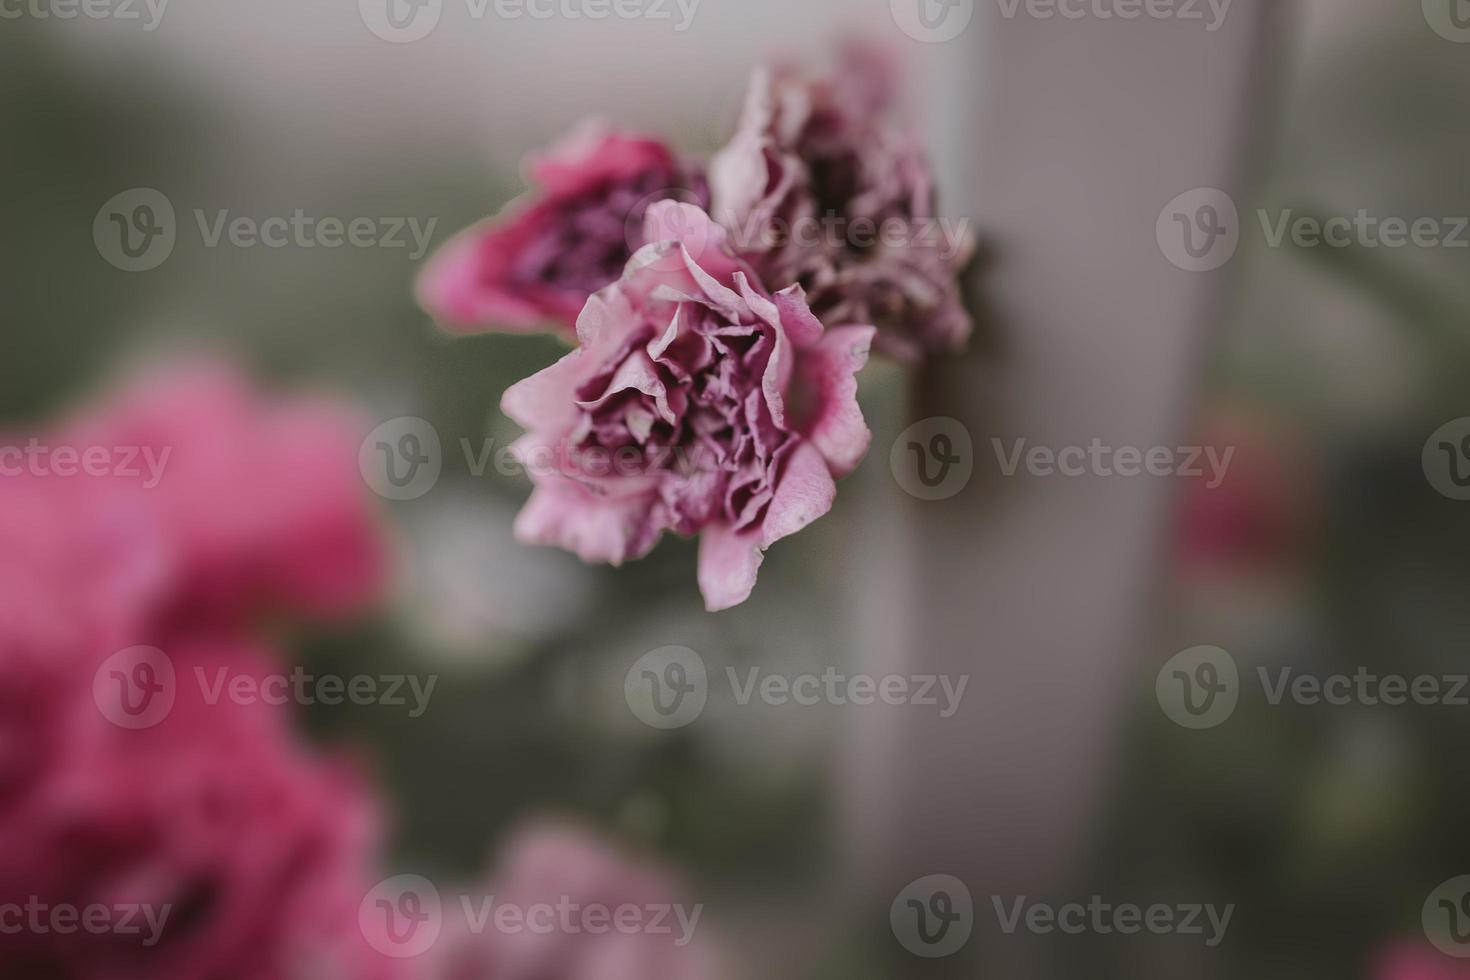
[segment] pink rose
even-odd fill
[[[464,232],[441,249],[429,262],[417,286],[421,305],[445,326],[460,332],[495,328],[530,332],[552,324],[570,333],[588,296],[617,279],[638,241],[643,211],[654,200],[675,196],[704,202],[702,178],[680,163],[670,149],[655,139],[621,134],[591,120],[527,165],[529,181],[539,187],[529,200],[512,206],[504,215]]]
[[[661,201],[649,208],[645,233],[652,243],[633,256],[622,279],[590,298],[577,323],[581,348],[505,392],[503,412],[530,431],[512,447],[537,484],[515,527],[521,541],[566,547],[589,562],[618,563],[645,555],[666,531],[700,538],[699,583],[710,611],[735,606],[750,596],[765,549],[825,514],[833,504],[836,478],[856,467],[871,440],[856,398],[856,372],[865,364],[873,330],[870,326],[825,327],[811,312],[798,285],[771,296],[751,270],[727,251],[724,231],[695,206]]]
[[[463,922],[441,940],[446,946],[432,980],[708,980],[715,974],[706,943],[698,941],[702,908],[682,902],[672,877],[662,870],[626,857],[593,837],[570,827],[544,825],[527,828],[506,847],[503,860],[484,890],[498,908],[512,907],[533,918],[536,906],[549,906],[557,916],[550,931],[543,928],[497,931],[493,914],[477,935]],[[631,909],[637,909],[639,929],[629,928]],[[625,926],[615,928],[620,909]]]
[[[871,47],[847,46],[834,79],[811,83],[788,71],[759,70],[753,77],[737,132],[709,165],[713,215],[732,232],[737,249],[773,285],[799,283],[806,288],[813,311],[825,322],[863,322],[877,325],[876,348],[885,355],[912,362],[928,353],[962,349],[973,327],[960,295],[958,278],[974,251],[967,227],[939,222],[936,194],[930,166],[916,138],[893,122],[896,70],[886,56]]]

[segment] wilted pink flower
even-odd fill
[[[133,466],[92,482],[96,496],[125,519],[154,528],[175,580],[169,599],[192,613],[254,611],[270,606],[311,614],[338,614],[358,609],[377,595],[386,569],[383,543],[356,462],[363,428],[338,406],[323,399],[271,399],[253,390],[246,380],[224,364],[197,364],[144,378],[57,435],[58,442],[81,447],[122,447]]]
[[[1470,976],[1470,962],[1449,957],[1428,946],[1409,944],[1402,944],[1386,950],[1379,958],[1372,976],[1376,980],[1467,980]]]
[[[503,859],[484,889],[494,903],[481,929],[470,929],[468,922],[457,922],[441,941],[445,946],[431,980],[710,980],[716,973],[708,942],[700,941],[699,929],[703,908],[684,902],[670,873],[624,855],[594,837],[568,826],[540,825],[527,828],[506,847]],[[537,928],[497,929],[495,908],[515,908]]]
[[[856,373],[866,361],[873,330],[870,326],[822,326],[796,285],[771,296],[751,270],[727,251],[724,231],[694,206],[661,201],[648,209],[646,234],[652,243],[633,256],[622,279],[590,298],[577,323],[581,348],[506,392],[501,408],[528,431],[513,447],[537,485],[515,528],[523,541],[561,546],[589,561],[615,564],[647,554],[665,531],[700,537],[699,582],[710,610],[737,605],[750,595],[765,548],[824,515],[834,503],[835,479],[857,466],[871,438],[856,400]]]
[[[843,51],[838,73],[830,80],[810,82],[787,70],[759,69],[752,79],[736,135],[710,163],[712,214],[731,231],[737,249],[774,288],[799,282],[807,291],[813,311],[827,323],[868,322],[879,327],[875,345],[882,354],[913,362],[927,353],[961,349],[973,328],[960,296],[958,277],[974,252],[968,228],[939,220],[932,170],[916,138],[894,123],[895,73],[892,63],[876,49],[851,45]]]
[[[655,200],[672,197],[705,202],[701,176],[677,160],[673,152],[656,139],[613,132],[600,122],[590,120],[527,166],[528,180],[537,187],[528,200],[515,204],[503,215],[458,235],[430,260],[417,288],[421,305],[447,327],[459,331],[495,328],[528,331],[554,325],[570,333],[588,296],[616,279],[637,244],[644,209]]]

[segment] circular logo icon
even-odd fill
[[[1422,0],[1424,15],[1431,28],[1442,37],[1457,43],[1470,43],[1470,0]]]
[[[117,652],[107,659],[94,674],[93,691],[94,701],[104,717],[120,727],[135,730],[151,728],[162,722],[170,713],[174,705],[177,692],[175,671],[171,659],[160,649],[148,646],[134,646]]]
[[[634,663],[625,677],[624,691],[626,702],[635,716],[650,727],[667,730],[688,726],[700,716],[707,702],[708,684],[706,667],[698,653],[686,647],[668,646],[647,653]]]
[[[1238,210],[1229,195],[1215,188],[1200,188],[1183,193],[1169,202],[1160,213],[1156,225],[1157,242],[1164,256],[1175,266],[1185,271],[1202,272],[1215,270],[1228,263],[1238,249],[1240,238],[1240,226]]]
[[[975,12],[975,0],[889,0],[894,21],[905,34],[918,41],[928,43],[942,43],[958,37],[970,24]]]
[[[904,491],[921,500],[934,501],[953,497],[965,489],[973,476],[974,460],[973,443],[968,429],[958,420],[947,417],[931,417],[915,424],[904,430],[895,441],[890,452],[890,467],[895,480]]]
[[[364,23],[373,34],[383,40],[393,43],[410,43],[424,38],[435,29],[441,16],[443,0],[358,0],[360,14]]]
[[[94,243],[100,255],[113,266],[127,272],[148,271],[161,265],[172,253],[177,240],[177,224],[174,209],[169,199],[160,191],[150,188],[134,188],[117,194],[104,203],[95,216],[93,226]]]
[[[1459,958],[1470,958],[1470,875],[1462,875],[1445,882],[1433,891],[1424,904],[1421,915],[1422,924],[1427,938],[1437,949],[1449,956]]]
[[[416,875],[398,875],[382,881],[369,892],[359,906],[359,926],[364,937],[373,948],[383,955],[395,958],[417,957],[431,949],[439,937],[443,923],[442,902],[437,889],[429,879]]]
[[[358,459],[360,471],[366,483],[375,492],[388,500],[403,501],[416,499],[426,494],[436,485],[442,470],[442,449],[438,433],[431,423],[419,417],[399,417],[385,422],[374,429],[361,444]]]
[[[893,901],[890,910],[890,924],[896,938],[910,953],[925,958],[939,958],[949,956],[960,950],[969,939],[974,923],[973,901],[968,889],[962,881],[950,875],[934,874],[919,879],[906,886]]]
[[[1463,501],[1470,500],[1470,416],[1448,422],[1433,433],[1427,441],[1422,452],[1422,465],[1429,483],[1441,494],[1451,499]]]
[[[1227,651],[1215,646],[1198,646],[1183,651],[1170,658],[1159,672],[1156,681],[1156,695],[1163,712],[1175,723],[1190,729],[1208,729],[1223,724],[1235,711],[1241,693],[1237,664]]]

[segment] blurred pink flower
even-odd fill
[[[1378,959],[1372,977],[1376,980],[1467,980],[1470,976],[1470,961],[1458,960],[1447,956],[1428,946],[1405,943],[1388,948]]]
[[[268,705],[241,706],[224,697],[211,704],[187,671],[228,666],[232,675],[263,676],[273,662],[248,642],[174,635],[165,641],[181,673],[171,711],[155,727],[131,731],[112,724],[90,702],[90,676],[68,717],[67,739],[41,779],[0,813],[0,901],[15,905],[144,910],[133,919],[140,931],[76,932],[27,929],[0,937],[0,956],[24,975],[162,980],[373,980],[392,976],[388,962],[370,949],[357,927],[357,902],[367,885],[377,832],[375,809],[352,772],[340,764],[315,758],[291,740],[281,711]]]
[[[515,527],[521,541],[566,547],[589,562],[618,563],[647,554],[665,531],[701,537],[698,578],[708,609],[719,611],[749,597],[766,547],[826,514],[836,496],[834,479],[852,470],[866,453],[870,436],[856,399],[856,374],[867,360],[871,326],[824,326],[811,312],[798,285],[771,296],[752,272],[725,249],[725,232],[694,206],[662,201],[649,208],[646,234],[651,243],[634,256],[621,280],[590,298],[577,324],[582,347],[505,393],[504,412],[529,431],[513,447],[537,484]]]
[[[852,43],[842,50],[837,74],[829,80],[809,82],[790,70],[758,69],[751,81],[737,133],[709,164],[713,215],[732,232],[738,250],[774,288],[799,282],[807,291],[812,309],[826,323],[861,322],[877,325],[876,350],[911,363],[929,353],[962,349],[973,327],[960,295],[958,280],[975,247],[967,226],[939,221],[932,171],[916,137],[894,123],[897,70],[885,51]]]
[[[18,976],[97,980],[297,980],[388,976],[357,929],[356,912],[376,831],[373,806],[350,772],[295,745],[282,708],[208,700],[193,671],[227,665],[235,675],[278,669],[249,637],[258,615],[282,607],[314,613],[343,612],[370,599],[381,576],[381,545],[356,472],[356,437],[340,414],[317,405],[268,403],[223,367],[184,370],[135,389],[34,443],[79,451],[101,446],[115,465],[109,473],[31,473],[0,480],[0,775],[0,905],[38,910],[47,927],[0,930],[0,960]],[[176,677],[146,676],[173,700],[152,728],[122,728],[93,689],[107,690],[109,657],[142,644],[161,649]],[[128,917],[140,931],[78,929],[79,916],[99,908],[118,926],[123,906],[147,906],[159,921]],[[157,449],[151,472],[132,451],[144,447]],[[71,917],[70,931],[54,926],[56,913]]]
[[[1296,461],[1303,455],[1261,421],[1237,412],[1221,411],[1205,423],[1199,442],[1227,465],[1217,485],[1210,485],[1209,478],[1192,479],[1186,484],[1178,510],[1177,559],[1185,570],[1222,569],[1267,566],[1297,553],[1308,530],[1308,476]]]
[[[679,161],[668,147],[654,139],[615,132],[599,121],[587,121],[542,156],[532,158],[527,165],[528,179],[538,190],[499,217],[460,234],[431,258],[417,286],[421,305],[448,328],[462,332],[487,329],[534,331],[552,325],[570,334],[588,296],[617,279],[639,240],[643,212],[651,201],[671,197],[706,202],[702,177]]]
[[[433,980],[710,980],[716,973],[708,943],[699,941],[700,908],[684,904],[671,874],[621,854],[603,842],[567,825],[544,824],[527,827],[506,846],[502,861],[483,889],[498,907],[513,907],[523,912],[539,905],[571,909],[551,931],[498,930],[492,915],[478,935],[461,921],[439,941],[445,945],[433,973]],[[581,917],[591,907],[608,910],[608,927],[582,928]],[[620,908],[637,907],[639,929],[611,927]]]
[[[111,475],[91,483],[102,503],[157,534],[174,578],[167,598],[185,614],[257,612],[267,607],[323,616],[355,612],[378,595],[385,573],[385,548],[356,461],[363,428],[337,405],[321,399],[276,400],[255,391],[241,375],[221,363],[199,363],[142,379],[58,435],[58,441],[78,446],[137,447],[136,475]],[[144,463],[155,460],[154,474]]]

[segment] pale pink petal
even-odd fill
[[[868,326],[846,326],[829,329],[817,344],[801,352],[798,364],[799,382],[815,411],[810,418],[799,420],[799,429],[826,460],[834,475],[841,477],[854,469],[866,454],[872,437],[857,400],[857,375],[866,363],[875,328]]]
[[[599,495],[566,478],[552,477],[540,482],[515,520],[514,533],[522,543],[554,546],[573,552],[586,562],[616,565],[644,556],[657,540],[658,532],[649,525],[651,498],[646,496],[615,498]]]
[[[802,442],[791,454],[762,526],[760,541],[763,549],[783,538],[801,530],[830,511],[835,499],[836,485],[825,460],[815,447]]]
[[[698,581],[708,612],[720,611],[743,603],[753,591],[763,557],[759,546],[760,536],[758,532],[737,533],[729,525],[717,524],[705,528],[700,537],[698,564]]]

